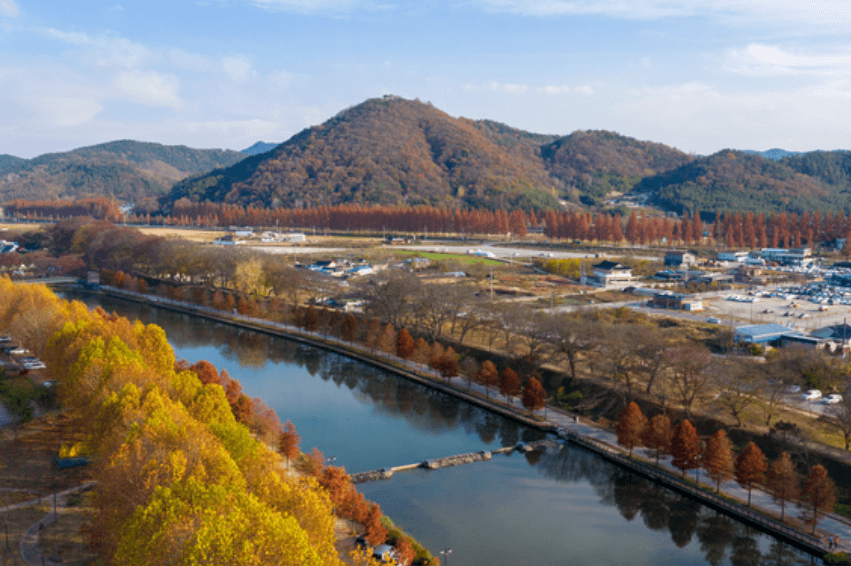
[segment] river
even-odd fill
[[[434,552],[450,547],[450,566],[647,565],[768,565],[809,564],[811,557],[674,493],[639,478],[580,448],[564,446],[527,454],[495,455],[492,460],[434,471],[420,469],[396,474],[392,479],[357,486],[368,498],[380,504],[385,514]],[[301,448],[308,452],[314,445],[351,473],[412,463],[431,458],[497,447],[542,438],[542,434],[502,417],[353,360],[309,346],[126,301],[66,291],[66,298],[81,298],[89,305],[163,327],[177,356],[193,363],[203,358],[238,379],[249,396],[263,398],[283,420],[292,420],[302,438]]]

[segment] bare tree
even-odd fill
[[[668,353],[671,370],[670,385],[677,399],[681,404],[687,416],[690,416],[693,403],[706,389],[712,378],[712,373],[706,371],[711,361],[710,353],[705,347],[691,344],[670,349]]]
[[[550,319],[550,339],[554,355],[563,357],[568,363],[572,377],[576,379],[576,370],[581,356],[587,356],[600,345],[600,324],[592,320],[583,312],[577,316],[555,316]]]
[[[847,451],[851,445],[851,395],[845,394],[842,398],[840,402],[829,407],[828,412],[828,422],[842,433],[845,445]]]
[[[366,304],[367,312],[385,322],[392,324],[396,327],[411,327],[412,305],[422,292],[422,282],[414,275],[408,272],[394,271],[387,272],[366,285],[364,290],[367,297]]]
[[[729,413],[736,420],[738,428],[743,425],[742,416],[745,411],[759,401],[762,392],[760,388],[762,382],[760,372],[754,371],[754,367],[747,367],[743,361],[728,359],[716,360],[710,367],[713,374],[713,380],[720,390],[714,402],[717,406]]]

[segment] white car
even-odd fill
[[[814,400],[822,398],[822,391],[815,389],[812,389],[803,394],[802,394],[801,398],[805,400]]]
[[[836,394],[831,394],[822,400],[823,403],[829,405],[841,403],[843,399],[842,395]]]
[[[800,386],[796,385],[792,385],[786,388],[786,393],[791,394],[797,394],[801,392],[801,390]]]
[[[32,361],[23,363],[23,367],[28,370],[45,369],[46,365],[41,361]]]

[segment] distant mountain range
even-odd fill
[[[172,146],[128,140],[121,140],[81,148],[68,152],[45,154],[32,159],[24,159],[8,155],[0,155],[0,202],[15,199],[39,200],[91,196],[113,196],[119,200],[132,202],[166,193],[175,182],[190,175],[233,164],[244,158],[244,154],[234,151],[213,149],[201,150],[180,146]]]
[[[258,141],[251,146],[239,152],[248,155],[254,155],[267,152],[274,148],[280,144],[274,143],[269,143],[261,141]]]
[[[851,210],[851,151],[790,152],[778,148],[765,151],[724,150],[708,156],[693,156],[662,144],[638,140],[607,131],[577,131],[565,136],[534,134],[492,121],[455,118],[426,103],[387,95],[349,108],[320,125],[308,128],[280,144],[258,142],[242,151],[202,150],[129,141],[118,141],[28,160],[0,154],[0,200],[107,195],[142,205],[137,210],[168,213],[177,200],[224,202],[243,206],[296,207],[347,204],[421,205],[534,209],[605,206],[605,197],[613,192],[645,195],[649,203],[666,210],[712,213],[717,211],[796,212],[807,210]]]

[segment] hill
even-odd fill
[[[587,205],[596,205],[607,194],[613,191],[624,193],[631,190],[643,178],[665,172],[690,162],[693,158],[685,153],[662,144],[638,140],[607,131],[578,131],[541,146],[541,155],[552,175],[563,181],[580,201]]]
[[[714,211],[799,212],[806,210],[846,208],[851,204],[851,196],[845,187],[828,183],[799,171],[787,164],[785,160],[799,157],[787,157],[780,161],[773,161],[756,154],[730,150],[724,150],[710,156],[699,158],[668,172],[643,179],[635,187],[635,192],[648,193],[652,203],[664,209],[680,212],[684,210]]]
[[[253,156],[234,166],[182,181],[163,201],[166,209],[178,198],[263,206],[311,206],[346,203],[397,205],[440,204],[491,207],[510,207],[523,200],[543,202],[560,188],[539,159],[534,158],[534,144],[516,130],[454,118],[428,104],[390,96],[379,99],[372,99],[344,111],[321,125],[304,130],[270,152]]]
[[[767,150],[763,151],[751,150],[744,150],[744,153],[748,153],[755,154],[759,155],[767,159],[778,161],[788,156],[801,155],[801,152],[793,152],[777,148]]]
[[[28,160],[5,155],[0,157],[0,202],[16,199],[40,200],[60,198],[74,198],[113,195],[120,200],[135,202],[143,198],[164,194],[177,181],[190,175],[235,163],[245,157],[242,153],[225,150],[201,150],[180,146],[172,146],[128,140],[120,140],[60,153],[45,154]]]

